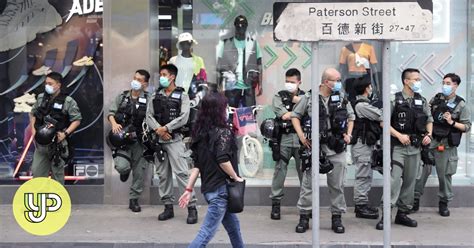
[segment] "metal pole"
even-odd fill
[[[312,131],[311,135],[312,139],[312,167],[311,171],[312,175],[312,241],[312,248],[319,248],[320,244],[319,230],[320,222],[320,215],[319,208],[320,204],[319,197],[319,187],[320,183],[319,178],[319,151],[320,147],[319,140],[319,118],[318,120],[319,112],[319,82],[318,78],[319,74],[317,56],[318,42],[311,42],[312,46],[311,83],[311,87],[312,97],[311,95],[312,113],[311,111],[312,118],[311,122],[312,127]]]
[[[390,166],[391,162],[390,150],[391,152],[390,141],[390,120],[391,116],[390,97],[390,70],[389,72],[390,64],[390,41],[383,41],[383,48],[382,57],[383,61],[382,65],[383,67],[383,98],[382,96],[383,104],[383,180],[383,198],[384,238],[384,248],[390,248],[391,238],[391,186],[390,184],[391,180]]]

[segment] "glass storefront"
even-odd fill
[[[81,124],[69,139],[75,150],[74,160],[65,167],[66,184],[102,184],[104,176],[103,112],[102,47],[103,34],[101,5],[77,5],[70,1],[6,1],[0,7],[1,12],[0,79],[0,184],[11,184],[20,183],[31,178],[31,165],[35,148],[29,118],[29,114],[39,94],[43,93],[46,75],[51,71],[60,72],[64,79],[60,90],[75,99],[82,113]]]
[[[222,79],[227,75],[229,66],[223,62],[221,45],[233,41],[237,36],[234,21],[237,16],[243,15],[249,24],[245,30],[246,49],[250,51],[247,60],[257,59],[258,63],[256,67],[247,66],[247,71],[242,73],[242,79],[254,70],[261,74],[261,81],[256,85],[233,85],[237,88],[250,88],[251,93],[258,93],[261,84],[262,94],[251,98],[249,102],[241,101],[239,107],[243,108],[256,104],[263,108],[257,111],[256,122],[246,122],[247,127],[239,135],[243,137],[250,129],[250,136],[256,138],[255,143],[247,142],[248,146],[254,149],[249,156],[258,164],[256,168],[246,164],[245,155],[241,156],[241,172],[248,177],[251,183],[259,185],[270,185],[275,165],[268,143],[259,132],[259,125],[264,119],[274,117],[271,105],[273,96],[279,91],[284,89],[285,72],[291,68],[298,68],[302,74],[302,90],[309,90],[311,73],[311,44],[302,42],[275,42],[273,38],[273,1],[249,1],[244,0],[228,1],[205,0],[179,6],[151,6],[158,9],[158,18],[160,23],[158,44],[152,44],[152,48],[160,51],[160,61],[152,60],[152,64],[157,65],[181,53],[176,46],[180,34],[189,31],[197,42],[192,48],[193,55],[201,57],[204,62],[207,80],[226,88],[229,101],[236,102],[236,96],[229,93],[232,86],[228,82],[224,87]],[[473,106],[468,96],[470,75],[467,70],[467,63],[471,57],[467,55],[469,40],[467,29],[468,18],[467,1],[461,1],[454,4],[448,0],[434,0],[433,5],[433,24],[434,36],[432,40],[425,42],[391,42],[390,68],[385,67],[382,62],[382,41],[342,42],[319,42],[320,52],[317,57],[319,72],[330,66],[340,69],[345,82],[344,87],[349,92],[351,80],[357,76],[364,75],[371,78],[374,88],[381,93],[383,70],[390,70],[390,86],[393,93],[401,89],[400,75],[402,70],[409,67],[420,69],[423,80],[422,93],[429,101],[441,88],[442,77],[451,71],[461,76],[463,82],[457,92],[466,99],[469,106]],[[452,184],[459,185],[472,184],[472,166],[469,162],[470,133],[463,136],[459,152],[460,162]],[[293,159],[291,159],[286,184],[291,185],[299,185]],[[349,166],[345,184],[352,187],[354,179],[354,166]],[[368,71],[361,74],[354,63],[366,63]],[[428,181],[428,185],[437,185],[437,180],[433,169],[433,174]],[[382,185],[382,176],[375,172],[375,185]],[[351,157],[349,152],[346,158],[351,165]],[[242,111],[242,116],[247,116],[250,112]]]

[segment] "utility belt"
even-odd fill
[[[460,144],[461,139],[462,135],[462,132],[456,131],[450,131],[448,135],[446,137],[438,136],[434,134],[433,133],[433,138],[439,142],[444,138],[447,138],[448,144],[451,147],[458,147]]]
[[[296,130],[294,128],[290,127],[286,128],[281,128],[280,131],[281,132],[284,134],[287,134],[296,133]]]
[[[416,148],[422,147],[421,146],[423,138],[423,136],[419,134],[405,134],[409,136],[411,143],[410,145],[415,147]],[[393,137],[391,137],[391,142],[392,146],[395,145],[400,146],[404,146],[397,138]]]

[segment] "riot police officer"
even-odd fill
[[[141,138],[143,134],[142,128],[142,124],[145,118],[148,98],[148,93],[144,90],[149,82],[150,74],[145,70],[137,70],[130,84],[131,89],[124,91],[118,95],[110,106],[107,118],[111,125],[112,129],[108,138],[113,148],[114,167],[120,175],[120,180],[125,183],[128,179],[131,172],[133,176],[129,194],[129,208],[134,212],[140,212],[141,208],[138,202],[138,199],[143,191],[144,183],[144,175],[147,163],[143,155],[144,150]],[[118,136],[118,140],[114,142],[114,136]]]
[[[71,159],[73,153],[69,138],[79,125],[82,118],[79,108],[75,100],[71,97],[61,92],[61,87],[63,78],[61,74],[56,72],[51,72],[46,76],[45,83],[45,93],[39,94],[37,100],[30,113],[30,124],[33,130],[32,135],[34,135],[36,148],[34,154],[32,165],[32,171],[33,177],[48,177],[51,170],[51,177],[62,184],[64,184],[64,168]]]
[[[161,201],[165,204],[165,211],[158,216],[159,221],[164,221],[174,217],[173,205],[175,198],[173,191],[173,173],[175,174],[178,184],[179,193],[181,196],[186,188],[189,178],[189,173],[185,155],[185,146],[181,129],[188,121],[190,109],[190,103],[189,98],[184,89],[175,85],[175,81],[178,70],[176,66],[169,64],[161,67],[160,72],[160,89],[152,95],[148,104],[146,122],[149,128],[154,131],[165,153],[164,160],[158,163],[156,170],[159,177],[159,192],[161,197]],[[188,211],[187,224],[193,224],[197,223],[197,218],[196,200],[194,193],[188,205]]]
[[[352,144],[352,159],[356,169],[355,175],[354,194],[355,209],[356,217],[361,218],[374,219],[378,219],[378,209],[369,206],[368,194],[371,188],[373,174],[371,166],[371,157],[374,146],[380,138],[382,131],[381,124],[383,120],[382,110],[375,106],[369,99],[373,91],[370,79],[362,77],[355,79],[353,85],[356,95],[355,101],[352,105],[355,113],[356,118],[354,125]]]
[[[444,76],[443,81],[442,92],[434,96],[430,102],[432,115],[434,120],[433,125],[433,140],[430,145],[430,150],[433,154],[439,183],[439,214],[445,217],[449,216],[448,202],[452,200],[454,195],[452,191],[452,177],[456,172],[458,160],[457,148],[460,144],[462,133],[469,132],[471,125],[471,115],[464,99],[455,93],[461,82],[461,78],[457,75],[453,73],[449,73]],[[431,173],[431,165],[424,165],[423,172],[421,178],[417,180],[415,190],[415,202],[413,208],[414,212],[418,210],[421,196],[428,177]]]
[[[421,156],[420,154],[422,145],[428,145],[432,139],[432,125],[433,119],[426,99],[420,95],[421,87],[421,77],[418,69],[408,68],[403,71],[401,76],[403,87],[402,91],[396,93],[391,100],[391,126],[390,130],[391,138],[391,204],[392,208],[396,206],[398,209],[394,223],[410,227],[417,227],[417,221],[408,217],[414,201],[414,191],[417,174],[419,169]],[[376,229],[383,230],[383,217],[376,226]]]
[[[352,135],[353,123],[355,117],[351,106],[346,99],[340,92],[342,86],[340,73],[335,68],[328,68],[323,73],[320,86],[319,104],[320,108],[319,112],[321,153],[320,161],[320,172],[327,173],[327,181],[331,204],[330,210],[332,214],[332,223],[331,228],[336,233],[344,233],[345,229],[342,223],[341,216],[346,210],[346,204],[344,194],[344,180],[346,161],[346,155],[345,151],[346,145],[350,143]],[[304,161],[302,156],[302,166],[304,169],[300,195],[297,206],[300,212],[300,219],[295,231],[301,233],[305,232],[309,227],[309,219],[311,212],[312,199],[311,178],[311,159],[305,158]],[[311,121],[311,92],[307,92],[301,99],[294,108],[292,114],[292,123],[298,135],[300,141],[304,147],[310,148],[311,144],[308,134],[312,131],[308,130],[307,136],[303,131],[301,122],[306,123]],[[329,162],[333,168],[329,172],[325,167],[321,170],[322,166]]]
[[[280,220],[280,203],[283,196],[283,191],[284,183],[287,173],[287,167],[291,157],[295,157],[295,164],[300,182],[302,177],[298,152],[300,146],[297,134],[291,123],[291,112],[295,104],[300,100],[300,96],[305,94],[299,87],[301,83],[301,72],[293,67],[286,72],[285,89],[278,92],[273,98],[273,110],[276,116],[277,125],[279,129],[277,141],[271,144],[272,146],[273,157],[276,162],[275,169],[272,180],[272,185],[270,197],[272,200],[272,204],[271,219]]]

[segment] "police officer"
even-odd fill
[[[56,72],[51,72],[46,76],[45,83],[45,93],[39,94],[37,100],[30,113],[30,121],[35,139],[36,147],[34,154],[32,165],[32,171],[33,177],[48,177],[51,170],[52,174],[51,177],[62,184],[64,184],[64,168],[71,158],[73,152],[68,149],[69,136],[73,133],[80,124],[82,117],[78,106],[75,100],[71,97],[61,92],[61,87],[63,78],[61,74]]]
[[[433,140],[430,145],[430,149],[434,154],[434,164],[436,167],[439,183],[439,214],[445,217],[449,216],[448,202],[453,199],[452,184],[452,177],[456,172],[458,160],[457,147],[459,146],[462,134],[468,132],[471,126],[471,118],[470,111],[464,99],[456,94],[457,89],[461,82],[461,78],[457,75],[453,73],[449,73],[444,76],[443,81],[442,92],[433,97],[430,102],[432,115],[434,120],[433,125]],[[419,202],[428,177],[431,173],[431,166],[425,164],[421,178],[417,180],[415,190],[415,203],[413,209],[416,212],[419,208]]]
[[[144,91],[148,84],[150,74],[145,70],[137,70],[130,84],[131,89],[123,92],[119,94],[111,105],[109,109],[108,119],[112,127],[111,132],[116,135],[124,134],[131,136],[127,144],[119,144],[119,147],[114,147],[113,152],[114,162],[115,168],[120,175],[120,179],[123,183],[127,181],[131,172],[134,172],[129,194],[129,208],[134,212],[140,212],[141,208],[138,202],[138,199],[143,191],[144,183],[144,174],[147,163],[143,155],[144,148],[141,139],[143,133],[142,128],[142,124],[146,116],[146,112],[148,97],[148,92]]]
[[[346,145],[350,143],[352,135],[353,123],[355,118],[352,107],[340,93],[342,86],[340,73],[335,68],[329,68],[323,71],[320,87],[319,105],[320,107],[320,135],[321,151],[326,155],[326,159],[330,161],[334,167],[327,175],[327,181],[331,204],[330,210],[332,214],[332,230],[336,233],[344,233],[345,229],[342,223],[341,216],[346,210],[346,204],[344,194],[344,183],[346,160],[346,155],[345,151]],[[295,231],[301,233],[305,232],[309,227],[309,219],[311,212],[312,199],[311,178],[311,169],[304,170],[299,199],[297,205],[300,212],[300,219]],[[306,119],[311,119],[311,92],[307,92],[295,106],[292,113],[292,123],[303,146],[310,149],[311,143],[301,128],[301,121],[305,122]]]
[[[418,69],[408,68],[402,72],[402,78],[403,88],[401,92],[397,92],[391,100],[391,126],[390,130],[391,138],[391,206],[398,208],[394,223],[410,227],[417,227],[417,221],[407,217],[414,203],[414,191],[416,179],[420,164],[421,156],[421,145],[428,145],[432,140],[432,125],[433,119],[426,99],[419,94],[421,87],[421,77]],[[383,217],[376,226],[376,229],[383,230]]]
[[[281,218],[280,213],[280,203],[283,196],[283,191],[284,183],[287,173],[287,168],[289,161],[292,156],[295,158],[295,164],[299,180],[301,181],[302,174],[300,168],[301,164],[298,152],[300,146],[297,134],[291,123],[291,112],[295,103],[299,101],[301,95],[305,95],[303,91],[299,89],[301,82],[301,74],[299,70],[291,67],[286,73],[285,90],[279,91],[273,98],[273,110],[280,127],[278,141],[275,145],[278,146],[274,152],[278,153],[274,159],[276,159],[275,169],[272,180],[272,188],[270,196],[272,200],[272,206],[271,219],[277,220]]]
[[[371,188],[372,178],[373,174],[371,166],[371,158],[375,143],[379,140],[382,132],[381,124],[383,119],[382,110],[372,105],[369,99],[373,91],[370,79],[362,77],[354,80],[353,85],[356,95],[355,101],[352,105],[355,113],[356,119],[354,125],[352,144],[352,160],[356,167],[355,178],[354,191],[355,213],[357,218],[378,219],[378,209],[369,206],[368,194]]]
[[[189,98],[182,88],[176,87],[175,81],[178,70],[175,65],[169,64],[161,67],[160,72],[160,89],[153,94],[148,104],[146,122],[150,129],[154,131],[165,153],[164,161],[160,162],[157,166],[156,170],[159,177],[159,193],[161,197],[161,201],[165,204],[165,211],[158,216],[159,220],[164,221],[174,217],[173,205],[175,198],[173,191],[173,172],[175,175],[178,183],[179,195],[183,194],[189,179],[189,173],[185,155],[185,146],[183,140],[183,136],[180,129],[186,124],[189,116],[190,106]],[[188,211],[187,224],[196,224],[198,218],[196,206],[196,199],[193,192],[192,198],[188,206]]]

